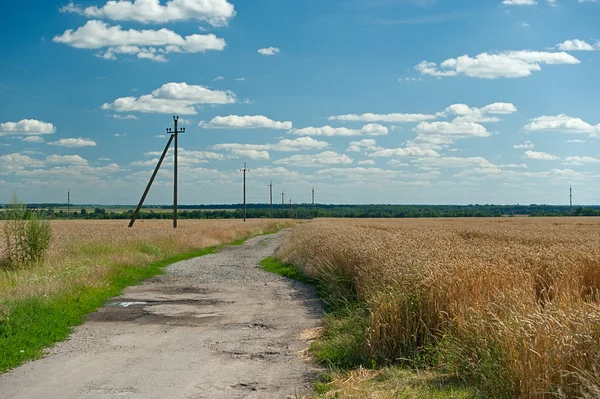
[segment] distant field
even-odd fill
[[[439,376],[454,376],[467,381],[486,397],[554,398],[559,397],[600,397],[600,220],[595,218],[502,218],[489,219],[321,220],[295,227],[279,256],[321,282],[327,300],[337,312],[329,320],[324,341],[313,348],[318,359],[338,365],[398,365],[436,370]],[[331,385],[336,390],[325,397],[385,397],[385,389],[399,389],[400,384],[376,378],[378,373],[357,373],[342,376]],[[405,397],[403,391],[390,392],[389,397]]]

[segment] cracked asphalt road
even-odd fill
[[[89,316],[84,324],[76,328],[69,340],[56,345],[45,358],[28,363],[0,377],[0,396],[5,399],[14,398],[293,398],[309,392],[318,371],[315,366],[302,360],[299,352],[309,345],[300,338],[302,331],[319,326],[323,311],[314,288],[265,272],[259,268],[258,262],[274,253],[285,235],[283,231],[273,235],[256,237],[239,246],[225,247],[221,252],[170,265],[165,275],[149,279],[139,286],[129,287],[120,297],[111,299],[104,307]]]

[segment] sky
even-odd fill
[[[313,186],[318,204],[569,204],[569,186],[573,187],[573,204],[600,204],[600,94],[600,27],[600,1],[594,0],[101,0],[3,0],[0,6],[0,152],[0,202],[8,202],[14,192],[27,203],[66,202],[68,190],[75,204],[137,204],[168,140],[175,115],[186,132],[179,135],[179,204],[241,203],[242,198],[242,168],[248,164],[248,202],[269,203],[269,182],[274,184],[274,203],[288,202],[309,203]],[[173,196],[173,151],[171,147],[145,204],[170,204]]]

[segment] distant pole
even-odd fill
[[[70,190],[68,190],[68,219],[70,219]]]
[[[312,191],[312,219],[316,218],[315,217],[315,191],[313,186]]]
[[[570,215],[571,217],[573,213],[572,210],[572,187],[570,187]]]
[[[293,218],[293,210],[292,201],[291,197],[289,201],[290,203],[290,218],[294,219]]]
[[[270,217],[272,220],[273,216],[273,188],[274,186],[271,180],[269,185],[270,189]]]
[[[284,195],[285,195],[283,191],[282,192],[281,194],[282,198],[282,217],[284,217],[285,206]]]
[[[244,202],[243,209],[244,217],[243,215],[244,221],[245,223],[246,221],[246,172],[250,172],[249,171],[245,162],[244,164],[244,168],[239,171],[242,171],[243,173],[243,200]]]

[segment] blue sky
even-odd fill
[[[248,201],[267,202],[269,180],[296,202],[310,202],[310,188],[315,187],[318,203],[468,204],[473,203],[565,203],[572,184],[575,204],[597,204],[599,196],[600,81],[599,0],[285,0],[190,0],[82,1],[3,0],[0,11],[0,199],[3,203],[15,192],[27,202],[65,202],[68,189],[75,203],[136,204],[166,143],[165,131],[175,114],[188,132],[180,136],[180,202],[188,204],[241,202],[241,167],[248,162]],[[170,153],[146,203],[170,203],[172,196],[172,157]]]

